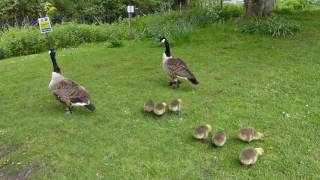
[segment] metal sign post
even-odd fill
[[[44,33],[47,40],[47,43],[49,49],[50,47],[48,36],[48,33],[51,32],[52,32],[52,28],[50,18],[46,16],[47,17],[39,18],[38,21],[41,34],[42,33]]]
[[[129,30],[131,30],[131,21],[132,15],[134,12],[134,6],[127,6],[127,10],[129,18]]]

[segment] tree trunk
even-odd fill
[[[275,3],[275,0],[244,0],[244,7],[243,18],[245,18],[255,16],[265,16],[269,15],[273,12]]]

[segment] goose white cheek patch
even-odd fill
[[[160,42],[164,43],[166,40],[167,39],[164,39]]]

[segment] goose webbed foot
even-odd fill
[[[72,115],[72,107],[68,107],[68,109],[67,107],[64,114],[68,116],[68,115]]]

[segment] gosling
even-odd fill
[[[162,102],[164,103],[157,103],[154,107],[154,111],[153,109],[154,114],[156,114],[158,116],[162,116],[166,111],[166,103]]]
[[[227,138],[226,134],[224,130],[221,130],[219,131],[214,135],[212,139],[212,143],[217,147],[220,147],[224,146],[225,142],[226,144]]]
[[[178,99],[174,100],[170,103],[169,110],[172,112],[179,112],[181,108],[181,103],[182,103],[181,99]]]
[[[155,102],[152,100],[147,100],[149,101],[145,102],[144,107],[144,111],[149,113],[154,111]]]
[[[256,131],[254,128],[240,128],[238,132],[238,138],[243,141],[248,142],[250,142],[254,140],[264,140],[264,134],[261,133]]]
[[[210,132],[211,132],[212,128],[210,125],[206,124],[202,125],[201,125],[195,128],[193,132],[193,137],[196,139],[200,140],[207,139]]]
[[[259,156],[261,156],[264,152],[265,151],[261,148],[247,148],[243,150],[242,150],[239,156],[240,161],[243,165],[250,166],[254,165],[257,161]]]

